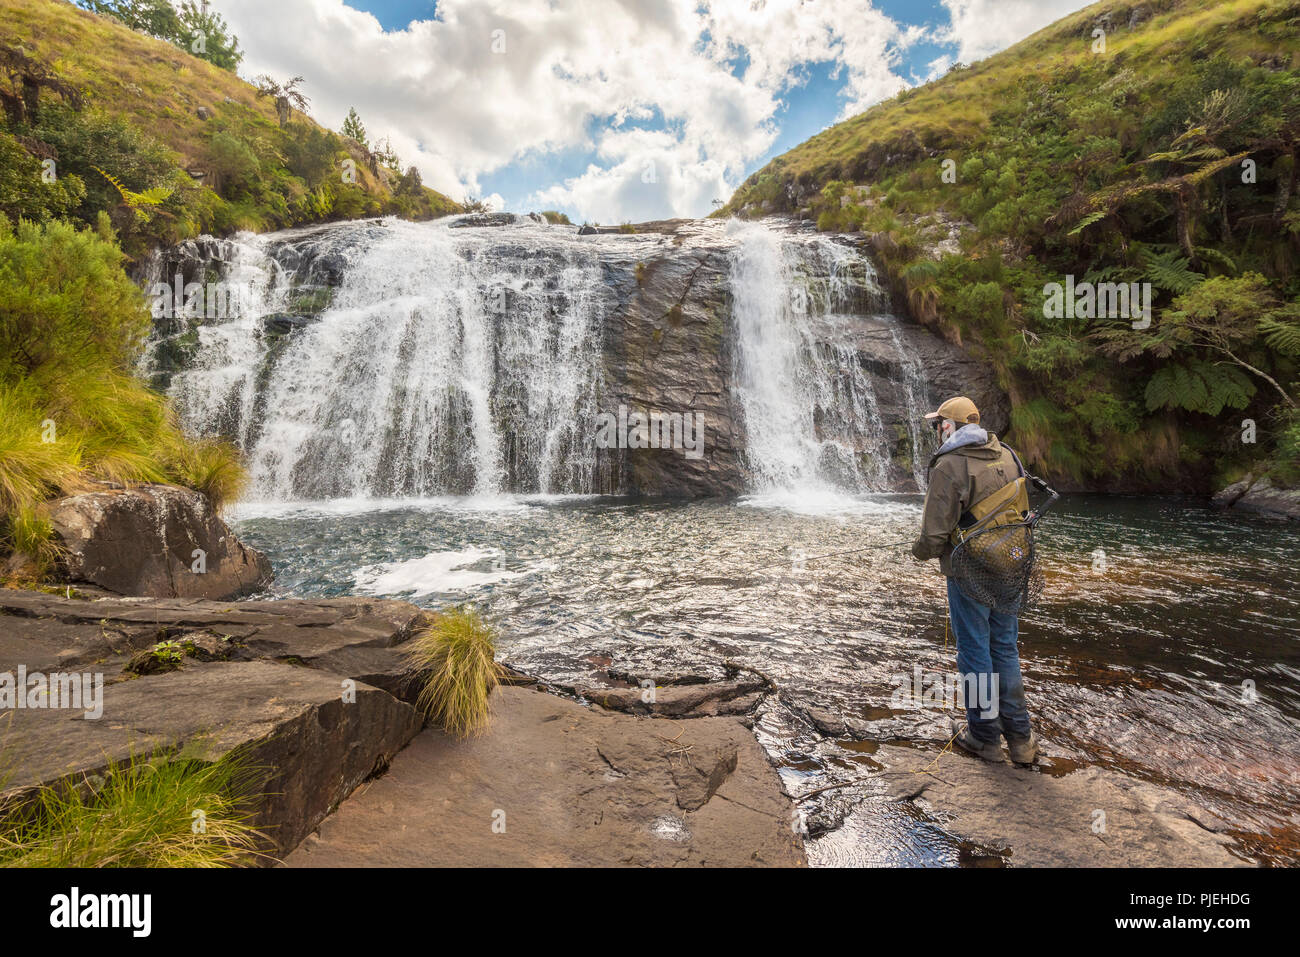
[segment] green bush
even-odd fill
[[[238,493],[244,476],[233,449],[219,442],[189,440],[183,435],[163,397],[145,387],[134,375],[135,362],[150,322],[143,295],[122,270],[123,254],[104,221],[97,232],[57,220],[42,224],[20,221],[16,227],[0,216],[0,535],[9,550],[32,554],[41,501],[99,478],[118,482],[169,481],[207,491],[218,504]]]

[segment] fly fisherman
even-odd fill
[[[957,666],[966,693],[966,721],[953,721],[953,744],[988,761],[1004,761],[999,736],[1006,736],[1012,761],[1033,764],[1039,743],[1030,725],[1018,654],[1018,614],[997,611],[966,596],[954,577],[949,558],[965,530],[1006,515],[1011,521],[1028,510],[1026,473],[1014,452],[979,425],[980,415],[974,403],[967,397],[954,397],[942,403],[936,411],[925,415],[942,443],[928,465],[928,486],[919,536],[912,546],[913,557],[923,561],[938,558],[945,576],[951,625],[956,640]],[[996,701],[991,694],[975,695],[975,689],[996,689]],[[986,698],[982,711],[978,698]]]

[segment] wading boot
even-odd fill
[[[1039,744],[1039,737],[1032,730],[1028,736],[1020,736],[1007,733],[1006,737],[1011,761],[1018,764],[1031,765],[1035,763]]]
[[[967,721],[953,721],[952,727],[953,739],[953,745],[986,761],[997,763],[1001,763],[1005,760],[1000,744],[1000,736],[992,742],[985,743],[980,741],[971,734]]]

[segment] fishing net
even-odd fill
[[[1031,606],[1041,593],[1044,579],[1036,561],[1033,522],[1026,521],[993,526],[974,532],[957,545],[950,557],[950,572],[965,596],[971,600],[1001,613],[1019,613]]]

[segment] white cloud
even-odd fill
[[[1090,4],[1095,0],[941,0],[950,14],[950,26],[941,33],[940,39],[959,47],[955,59],[969,64],[1007,47],[1057,20]]]
[[[527,202],[564,208],[588,219],[610,222],[707,213],[714,198],[725,198],[777,138],[776,118],[784,96],[818,65],[831,68],[846,102],[840,117],[856,113],[909,85],[899,74],[905,53],[917,42],[937,39],[955,44],[962,60],[983,56],[1082,4],[1076,0],[943,0],[953,20],[936,38],[921,26],[896,23],[866,0],[452,0],[438,0],[436,20],[417,21],[401,31],[385,32],[375,17],[334,0],[222,0],[219,5],[246,50],[242,74],[303,75],[315,118],[336,129],[354,105],[373,139],[387,135],[403,161],[419,166],[425,183],[456,198],[481,194],[480,178],[525,157],[542,170],[553,154],[590,155],[587,170],[560,183],[539,183]],[[654,164],[655,176],[647,182],[646,164]]]
[[[336,129],[350,106],[356,106],[373,138],[387,134],[403,160],[419,166],[427,184],[459,198],[480,193],[479,178],[519,158],[566,150],[591,151],[597,161],[578,178],[538,190],[536,195],[605,221],[706,213],[714,197],[725,197],[777,137],[774,121],[783,93],[811,63],[838,65],[851,113],[907,85],[894,72],[901,50],[920,37],[918,30],[902,28],[863,0],[707,0],[575,0],[546,4],[523,0],[439,0],[437,20],[415,22],[403,31],[385,33],[375,18],[335,0],[223,0],[221,8],[246,50],[243,74],[304,75],[314,117]],[[648,162],[657,168],[653,182],[642,181]]]

